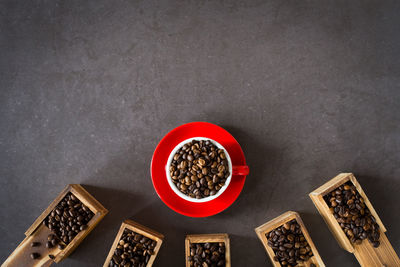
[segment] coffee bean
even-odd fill
[[[330,210],[349,239],[353,243],[360,244],[363,240],[368,238],[369,242],[374,246],[379,246],[379,240],[380,236],[379,227],[374,217],[369,210],[360,194],[358,192],[355,186],[350,181],[341,186],[324,196],[325,201],[330,209]],[[333,203],[338,203],[334,207]]]
[[[379,248],[380,242],[379,241],[376,241],[372,242],[373,247],[377,248],[378,246]]]
[[[55,239],[55,235],[53,234],[49,234],[47,239],[49,240],[47,241],[51,241],[51,240]]]
[[[55,246],[58,244],[58,239],[54,239],[48,242],[51,242],[52,245]]]
[[[216,243],[212,243],[206,242],[208,243],[190,243],[190,254],[187,258],[190,267],[217,266],[225,266],[225,244],[222,242]]]
[[[40,254],[35,252],[33,253],[31,253],[30,256],[32,259],[36,259],[40,258]]]
[[[52,248],[54,246],[51,241],[47,241],[46,244],[46,248]]]
[[[39,242],[32,242],[31,245],[31,247],[36,247],[40,246],[41,243]]]
[[[169,171],[172,178],[172,181],[179,190],[190,197],[198,199],[214,195],[225,185],[226,178],[230,175],[228,164],[226,158],[225,152],[217,147],[211,140],[203,141],[193,140],[185,144],[176,152],[169,167]]]
[[[295,219],[292,220],[273,230],[266,234],[268,242],[268,246],[272,248],[275,253],[274,260],[279,262],[283,266],[295,266],[301,261],[307,261],[313,254],[310,247],[303,234],[300,226]]]

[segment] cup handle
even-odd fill
[[[242,165],[244,166],[232,166],[232,175],[248,175],[249,173],[249,167],[246,165]]]

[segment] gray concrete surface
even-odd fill
[[[191,233],[226,232],[230,234],[233,266],[272,266],[252,229],[289,209],[300,212],[327,266],[359,266],[355,258],[339,247],[308,197],[309,192],[342,171],[354,172],[388,229],[388,236],[395,249],[400,252],[399,202],[400,180],[400,3],[396,1],[87,1],[2,1],[0,5],[0,228],[0,262],[4,261],[23,238],[23,233],[67,183],[80,183],[110,210],[109,214],[70,257],[57,266],[101,266],[123,218],[131,218],[165,234],[166,239],[154,266],[184,266],[184,235]],[[158,141],[174,127],[190,121],[206,121],[218,124],[232,133],[243,147],[251,172],[241,195],[229,209],[211,218],[195,219],[176,214],[162,203],[153,189],[149,172],[151,156]]]

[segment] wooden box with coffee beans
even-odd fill
[[[162,244],[164,236],[157,232],[127,218],[122,224],[119,230],[103,266],[105,267],[130,266],[151,267],[153,264]]]
[[[289,211],[256,228],[255,231],[264,246],[266,251],[270,258],[274,267],[287,266],[299,266],[316,267],[325,266],[300,216],[297,212]]]
[[[9,267],[49,266],[54,262],[58,263],[69,255],[83,240],[94,228],[108,212],[104,207],[79,184],[71,184],[66,187],[54,200],[25,233],[26,237],[2,265]]]
[[[185,241],[185,245],[186,267],[193,267],[216,266],[220,267],[222,266],[231,267],[230,252],[230,243],[228,234],[199,234],[197,235],[187,235]]]
[[[314,191],[309,194],[316,207],[328,226],[342,248],[355,255],[361,266],[400,266],[400,260],[385,234],[386,229],[378,215],[355,177],[352,173],[342,173],[332,179]]]

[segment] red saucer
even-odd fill
[[[181,214],[192,217],[205,217],[217,214],[229,207],[238,197],[244,185],[246,176],[240,175],[233,175],[230,183],[227,189],[217,198],[208,202],[198,203],[187,201],[178,196],[171,188],[167,180],[165,169],[169,155],[175,146],[186,139],[194,137],[207,137],[216,141],[222,145],[228,152],[234,166],[246,165],[244,154],[239,144],[231,134],[224,129],[216,125],[205,122],[193,122],[179,126],[168,133],[160,142],[156,148],[153,155],[151,165],[151,173],[153,185],[157,193],[161,199],[168,207]]]

